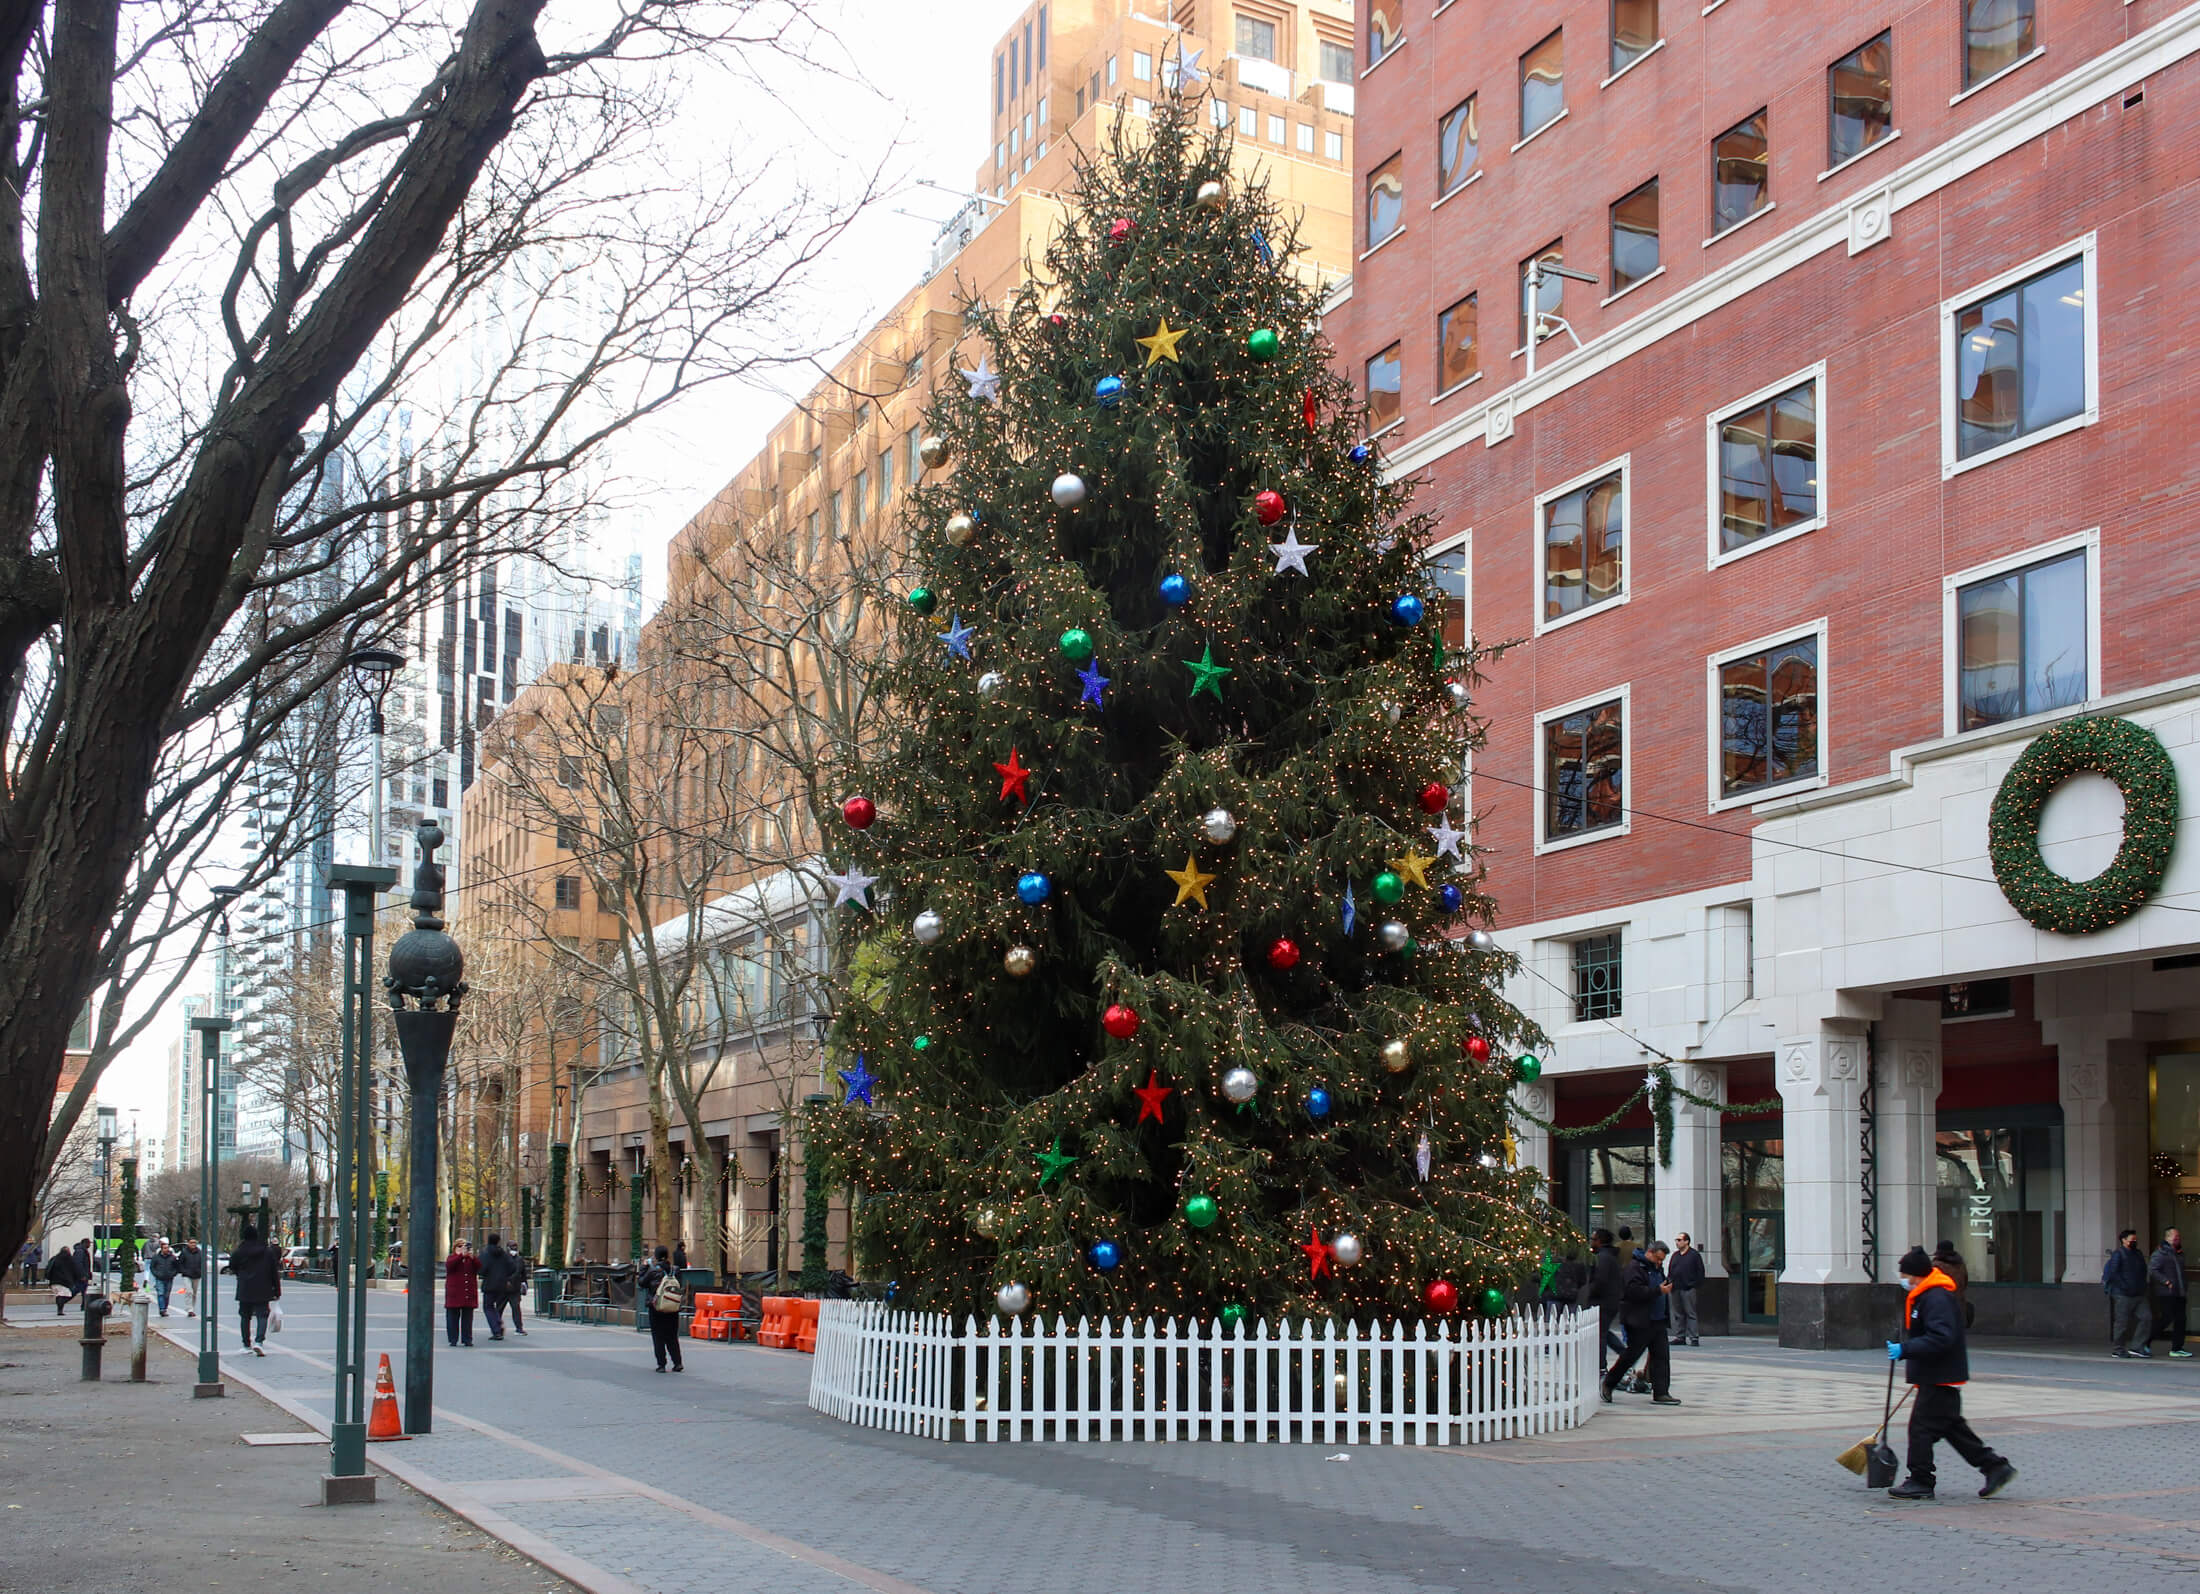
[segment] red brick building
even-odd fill
[[[2200,847],[2181,842],[2152,900],[2111,929],[2072,936],[2035,928],[2001,894],[1986,848],[1986,812],[2017,756],[2059,722],[2109,713],[2150,729],[2171,755],[2188,816],[2200,787],[2200,558],[2182,512],[2200,481],[2200,7],[2163,0],[1832,0],[1804,11],[1767,0],[1360,0],[1359,262],[1324,314],[1335,355],[1367,392],[1387,469],[1421,477],[1463,626],[1485,643],[1517,640],[1476,693],[1490,733],[1466,786],[1505,944],[1525,965],[1509,992],[1553,1037],[1544,1075],[1520,1104],[1564,1128],[1604,1119],[1661,1055],[1696,1096],[1780,1105],[1748,1118],[1683,1104],[1668,1166],[1641,1110],[1595,1138],[1522,1136],[1578,1222],[1693,1235],[1709,1254],[1708,1326],[1773,1320],[1790,1344],[1867,1343],[1891,1310],[1895,1260],[1911,1243],[1953,1240],[1969,1261],[1980,1330],[2098,1332],[2100,1261],[2126,1225],[2154,1240],[2200,1197]],[[2096,874],[2123,843],[2122,797],[2088,776],[2061,786],[2040,825],[2045,861],[2069,879]]]

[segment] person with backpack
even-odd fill
[[[483,1304],[486,1311],[490,1340],[494,1342],[504,1340],[503,1312],[511,1300],[516,1268],[512,1255],[502,1244],[500,1235],[493,1233],[487,1239],[485,1251],[479,1260],[479,1277]]]
[[[457,1241],[445,1264],[444,1302],[448,1343],[452,1347],[472,1348],[474,1313],[480,1303],[479,1287],[481,1271],[480,1260],[474,1256],[469,1242],[462,1239]]]
[[[685,1305],[685,1289],[678,1272],[673,1268],[668,1247],[658,1245],[652,1260],[644,1265],[638,1278],[637,1305],[647,1311],[650,1335],[658,1373],[666,1372],[668,1357],[673,1371],[684,1371],[679,1335],[680,1315]]]
[[[1916,1398],[1909,1421],[1907,1479],[1887,1491],[1892,1499],[1929,1502],[1935,1498],[1936,1476],[1934,1449],[1942,1438],[1949,1440],[1961,1458],[1984,1474],[1980,1498],[1996,1496],[2017,1475],[2012,1463],[1983,1443],[1962,1414],[1961,1389],[1968,1380],[1967,1335],[1952,1279],[1918,1246],[1913,1246],[1897,1264],[1906,1290],[1901,1338],[1886,1341],[1888,1357],[1903,1364],[1906,1381],[1915,1388]]]
[[[2120,1232],[2117,1245],[2102,1268],[2102,1285],[2111,1305],[2112,1356],[2151,1359],[2149,1344],[2153,1319],[2147,1298],[2148,1258],[2139,1248],[2137,1231],[2128,1228]]]
[[[2193,1353],[2185,1349],[2187,1326],[2188,1287],[2182,1260],[2181,1232],[2173,1228],[2166,1231],[2159,1247],[2150,1260],[2149,1275],[2161,1298],[2163,1319],[2170,1344],[2168,1355],[2174,1359],[2191,1359]]]

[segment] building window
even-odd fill
[[[1106,60],[1105,69],[1106,84],[1110,89],[1117,85],[1119,73],[1118,61],[1116,57],[1111,56]]]
[[[580,905],[580,881],[578,876],[557,876],[554,886],[556,909],[577,910]]]
[[[1959,460],[1977,456],[2086,413],[2090,383],[2086,259],[2080,255],[1957,308],[1953,319],[1956,440],[1955,451]]]
[[[1311,124],[1301,123],[1296,126],[1296,137],[1297,147],[1300,152],[1312,154],[1315,147],[1315,129]]]
[[[1523,140],[1555,120],[1564,109],[1563,64],[1563,32],[1562,28],[1553,32],[1519,58],[1520,98],[1520,135]]]
[[[1344,157],[1344,144],[1342,132],[1332,130],[1325,133],[1324,151],[1326,158],[1332,161],[1341,161]]]
[[[1610,72],[1615,75],[1647,54],[1659,40],[1657,0],[1611,0],[1611,33]]]
[[[1239,116],[1239,131],[1245,138],[1257,137],[1258,123],[1258,113],[1252,105],[1240,107]]]
[[[1286,144],[1288,139],[1288,130],[1286,118],[1271,113],[1267,119],[1267,135],[1270,142],[1280,146]]]
[[[1820,638],[1816,632],[1712,662],[1719,738],[1718,797],[1723,800],[1816,779],[1821,769],[1821,726],[1818,689]]]
[[[1823,521],[1819,460],[1819,376],[1814,376],[1770,395],[1760,395],[1714,419],[1719,524],[1714,558],[1754,547],[1763,540],[1807,529]]]
[[[432,796],[432,804],[435,808],[445,810],[449,809],[449,783],[447,777],[437,777],[431,782]]]
[[[1038,67],[1043,71],[1047,63],[1048,8],[1042,4],[1037,13],[1037,39]]]
[[[2035,0],[1964,0],[1964,87],[1969,88],[2018,63],[2037,48]]]
[[[1082,117],[1087,105],[1087,91],[1082,85],[1075,90],[1073,119]]]
[[[1711,233],[1715,237],[1766,207],[1769,190],[1769,162],[1766,112],[1761,110],[1715,138],[1712,153],[1713,212]]]
[[[1439,391],[1448,391],[1478,375],[1478,295],[1471,293],[1443,311],[1439,317]]]
[[[1036,113],[1037,127],[1042,134],[1046,131],[1049,121],[1049,98],[1043,95],[1038,102]],[[1042,68],[1044,64],[1042,59]]]
[[[1438,186],[1440,198],[1453,192],[1463,184],[1476,169],[1479,144],[1477,98],[1471,95],[1443,117],[1439,124],[1438,149]]]
[[[1369,411],[1368,426],[1371,434],[1379,432],[1399,421],[1402,411],[1402,345],[1395,342],[1366,362],[1366,388]]]
[[[1028,87],[1032,79],[1033,69],[1033,33],[1032,24],[1028,21],[1024,24],[1022,44],[1022,84]]]
[[[1226,102],[1217,97],[1209,101],[1211,123],[1218,129],[1228,127],[1230,119],[1230,111]]]
[[[1448,651],[1464,651],[1471,641],[1469,541],[1463,537],[1428,554],[1425,562],[1443,595],[1438,614],[1441,638]]]
[[[1276,61],[1276,28],[1274,23],[1239,13],[1234,19],[1234,50],[1237,55],[1270,62]]]
[[[1007,159],[1007,152],[1005,143],[997,141],[995,161],[999,173],[1005,174]]]
[[[995,116],[999,117],[1005,106],[1004,58],[997,53],[995,63]]]
[[[555,831],[555,844],[558,850],[575,851],[579,845],[579,827],[575,821],[561,819],[556,822]]]
[[[559,786],[568,789],[578,789],[583,783],[579,759],[575,755],[559,754],[556,761],[556,780]]]
[[[1563,488],[1538,502],[1542,553],[1542,609],[1540,626],[1548,626],[1620,598],[1624,590],[1625,466],[1604,471],[1588,481]]]
[[[1367,42],[1368,64],[1371,68],[1387,57],[1397,47],[1402,35],[1402,27],[1395,19],[1397,11],[1396,0],[1373,0],[1369,8]]]
[[[1150,117],[1152,110],[1152,101],[1142,96],[1133,96],[1130,103],[1132,114],[1140,118]]]
[[[869,484],[868,471],[859,470],[854,473],[850,495],[851,525],[860,525],[866,504]]]
[[[1152,57],[1150,53],[1136,50],[1133,54],[1133,80],[1141,82],[1150,81],[1152,77]]]
[[[1620,932],[1614,931],[1573,941],[1570,946],[1573,978],[1573,1016],[1576,1023],[1620,1018],[1622,1010],[1622,945]]]
[[[1317,64],[1320,81],[1338,83],[1350,83],[1353,77],[1351,48],[1348,44],[1323,39],[1318,41]]]
[[[2064,1275],[2066,1242],[2063,1128],[2059,1106],[2005,1107],[1985,1114],[1945,1113],[1937,1115],[1935,1141],[1936,1235],[1952,1239],[1967,1265],[1970,1284],[2053,1284]]]
[[[1548,844],[1623,828],[1626,815],[1624,792],[1624,700],[1616,698],[1550,715],[1542,723],[1544,842]]]
[[[1553,265],[1564,263],[1563,240],[1555,240],[1520,264],[1520,312],[1517,332],[1518,346],[1524,349],[1528,339],[1531,308],[1536,320],[1538,338],[1549,336],[1555,329],[1554,322],[1563,318],[1564,278],[1551,274],[1542,275],[1535,294],[1535,302],[1531,307],[1528,280],[1529,266],[1538,260]]]
[[[827,498],[825,516],[825,532],[828,537],[837,539],[841,526],[843,493],[835,489]]]
[[[1402,225],[1403,209],[1402,154],[1394,154],[1371,172],[1367,182],[1366,215],[1366,247],[1371,249],[1397,232]]]
[[[2080,703],[2090,695],[2091,653],[2088,550],[2081,547],[2042,561],[1960,585],[1956,589],[1957,705],[1956,730],[1967,731]]]
[[[1033,114],[1028,111],[1023,114],[1020,126],[1023,142],[1029,144],[1034,136],[1034,125]]]
[[[1828,68],[1828,169],[1846,163],[1892,133],[1891,33],[1884,31]]]
[[[1659,182],[1655,177],[1610,206],[1612,291],[1616,294],[1648,278],[1659,269]]]

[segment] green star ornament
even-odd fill
[[[1043,1169],[1040,1180],[1041,1189],[1045,1188],[1049,1182],[1061,1174],[1077,1161],[1076,1157],[1062,1153],[1060,1137],[1055,1136],[1051,1150],[1033,1154]]]
[[[1209,692],[1218,702],[1222,701],[1220,686],[1221,679],[1231,673],[1230,668],[1214,665],[1212,658],[1211,644],[1204,644],[1202,661],[1181,661],[1193,673],[1194,681],[1189,696],[1195,699],[1202,692]]]

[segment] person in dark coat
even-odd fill
[[[491,1233],[479,1262],[479,1283],[491,1341],[500,1341],[504,1338],[503,1313],[510,1301],[517,1270],[513,1256],[502,1244],[500,1235]]]
[[[1660,1241],[1652,1240],[1626,1269],[1621,1286],[1621,1321],[1627,1332],[1628,1347],[1604,1374],[1600,1397],[1607,1404],[1638,1358],[1647,1357],[1647,1372],[1656,1405],[1677,1405],[1682,1403],[1670,1394],[1669,1298],[1672,1287],[1662,1268],[1669,1249]]]
[[[200,1293],[203,1288],[203,1254],[197,1241],[188,1241],[178,1257],[178,1277],[182,1280],[187,1304],[187,1317],[196,1317]]]
[[[641,1268],[637,1283],[636,1303],[638,1310],[646,1310],[657,1369],[661,1373],[666,1370],[668,1358],[673,1371],[684,1371],[679,1334],[680,1309],[676,1304],[670,1311],[659,1309],[660,1287],[668,1284],[677,1292],[680,1278],[672,1265],[668,1249],[661,1245],[655,1248],[653,1259]]]
[[[1968,1299],[1968,1267],[1951,1240],[1943,1239],[1938,1243],[1931,1257],[1935,1265],[1953,1281],[1959,1309],[1967,1330],[1975,1323],[1975,1309]]]
[[[179,1260],[166,1240],[161,1239],[146,1263],[147,1271],[154,1283],[158,1312],[161,1317],[168,1317],[172,1288],[179,1271]]]
[[[1702,1253],[1693,1247],[1691,1238],[1686,1232],[1676,1235],[1676,1246],[1667,1264],[1667,1276],[1672,1288],[1670,1298],[1671,1311],[1670,1340],[1673,1345],[1698,1346],[1697,1293],[1707,1275]]]
[[[444,1301],[447,1338],[450,1346],[471,1348],[473,1344],[473,1316],[480,1303],[479,1286],[481,1263],[466,1240],[458,1240],[445,1263]]]
[[[2112,1356],[2151,1358],[2149,1345],[2152,1323],[2147,1294],[2148,1257],[2140,1250],[2137,1230],[2125,1229],[2119,1234],[2117,1247],[2110,1255],[2102,1271],[2102,1284],[2111,1304]]]
[[[78,1241],[74,1248],[74,1258],[81,1291],[88,1299],[90,1287],[95,1277],[95,1268],[91,1240],[87,1238]]]
[[[527,1335],[523,1320],[523,1304],[531,1279],[531,1264],[529,1258],[514,1248],[507,1248],[513,1262],[514,1271],[507,1302],[509,1308],[512,1331],[522,1337]]]
[[[1613,1244],[1610,1230],[1599,1228],[1592,1233],[1588,1277],[1578,1297],[1580,1306],[1596,1308],[1599,1319],[1600,1369],[1609,1362],[1612,1345],[1612,1325],[1620,1307],[1623,1260]]]
[[[239,1244],[229,1257],[229,1270],[233,1278],[241,1332],[246,1348],[263,1357],[270,1307],[281,1294],[279,1253],[261,1239],[255,1225],[244,1223]]]
[[[1949,1440],[1961,1458],[1985,1475],[1980,1498],[1997,1495],[2017,1474],[2012,1464],[1978,1438],[1962,1414],[1961,1386],[1968,1381],[1967,1335],[1953,1280],[1921,1248],[1913,1246],[1898,1263],[1906,1288],[1902,1338],[1886,1341],[1889,1358],[1903,1362],[1906,1381],[1916,1388],[1908,1435],[1908,1478],[1888,1491],[1892,1499],[1929,1501],[1935,1497],[1936,1473],[1933,1449],[1942,1438]]]
[[[685,1270],[689,1265],[687,1252],[683,1238],[675,1242],[672,1255],[672,1265],[675,1270]]]
[[[2190,1359],[2193,1353],[2185,1349],[2189,1289],[2182,1260],[2181,1232],[2174,1228],[2166,1231],[2160,1245],[2149,1262],[2149,1276],[2161,1300],[2163,1321],[2170,1342],[2169,1357],[2176,1359]]]
[[[64,1315],[67,1303],[84,1292],[84,1282],[77,1272],[75,1251],[64,1249],[57,1252],[46,1265],[45,1276],[55,1292],[54,1300],[57,1316]]]

